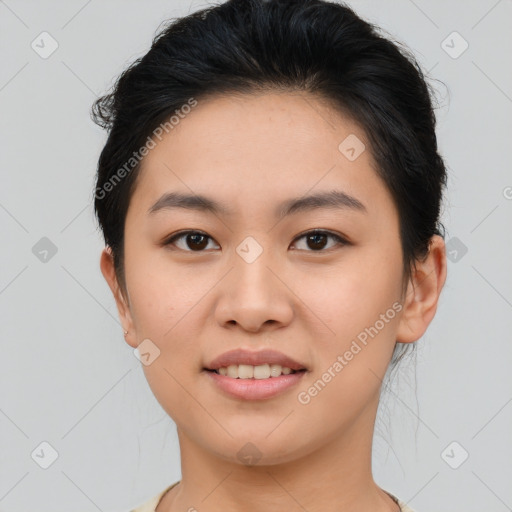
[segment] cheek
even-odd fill
[[[155,265],[139,268],[138,274],[132,273],[131,287],[133,291],[132,312],[136,325],[139,342],[148,337],[158,348],[160,355],[149,365],[142,365],[145,375],[155,397],[171,417],[187,418],[187,411],[190,407],[190,395],[185,391],[193,389],[197,377],[195,367],[199,368],[199,352],[196,346],[192,346],[194,340],[200,339],[201,330],[205,326],[197,316],[201,310],[201,299],[212,285],[201,280],[196,280],[185,272],[171,272],[169,265]]]
[[[400,305],[401,271],[400,260],[382,260],[369,252],[365,255],[362,251],[355,258],[348,260],[327,275],[311,274],[300,281],[300,286],[296,293],[321,322],[310,323],[315,332],[310,332],[310,338],[315,340],[314,352],[317,363],[316,373],[322,374],[335,364],[339,356],[343,357],[343,370],[336,372],[335,384],[329,385],[339,400],[343,400],[345,390],[357,388],[361,391],[365,389],[370,395],[379,386],[379,379],[385,372],[395,345]]]
[[[304,301],[323,321],[310,333],[309,338],[314,340],[315,364],[314,372],[298,392],[303,392],[298,398],[299,410],[304,411],[307,417],[319,419],[309,424],[313,438],[315,429],[321,423],[324,429],[329,425],[334,429],[339,428],[339,423],[358,416],[369,402],[377,400],[380,387],[394,348],[397,320],[396,301],[398,284],[391,284],[390,273],[373,276],[368,272],[354,272],[349,275],[342,274],[329,280],[328,284],[317,290],[304,284],[304,288],[297,293]],[[337,416],[332,414],[333,410],[340,411]]]
[[[208,294],[215,282],[211,274],[202,278],[194,271],[173,267],[169,263],[156,258],[151,265],[132,265],[130,279],[130,292],[132,299],[131,308],[139,343],[145,339],[151,340],[157,347],[159,354],[152,364],[144,367],[147,379],[157,398],[164,407],[168,405],[173,410],[187,405],[182,386],[191,389],[197,376],[196,371],[200,370],[201,353],[195,341],[204,338],[205,320],[204,306],[207,302]]]
[[[296,292],[306,306],[322,320],[322,332],[330,333],[332,338],[344,338],[355,335],[364,328],[375,323],[379,318],[381,313],[385,313],[399,297],[401,282],[397,264],[385,266],[378,262],[366,261],[362,257],[358,257],[353,263],[345,262],[328,274],[319,272],[311,272],[303,275],[297,282]],[[324,337],[328,340],[329,336]]]
[[[181,323],[187,323],[189,314],[208,288],[208,283],[198,279],[189,271],[182,267],[173,266],[164,250],[141,251],[133,248],[129,258],[126,262],[126,273],[131,301],[131,309],[138,332],[146,337],[162,341],[170,337],[179,328]]]

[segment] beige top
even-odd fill
[[[164,494],[175,486],[180,482],[178,481],[171,485],[149,500],[137,508],[129,512],[155,512],[156,509]],[[384,491],[388,493],[394,501],[399,505],[402,512],[415,512],[403,502],[388,492]]]

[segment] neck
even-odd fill
[[[315,512],[398,512],[398,507],[386,493],[374,482],[371,471],[371,453],[373,433],[377,404],[375,403],[360,415],[351,425],[345,426],[343,432],[333,432],[330,438],[323,439],[321,446],[307,446],[301,455],[291,458],[289,462],[267,465],[258,464],[251,466],[242,464],[238,461],[221,458],[194,442],[182,429],[178,428],[181,457],[182,478],[179,484],[165,495],[156,512],[172,512],[180,510],[206,509],[210,512],[240,511],[249,512],[276,512],[295,508]]]

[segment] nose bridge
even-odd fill
[[[242,295],[253,295],[262,293],[264,291],[268,292],[268,287],[276,286],[278,283],[271,283],[276,280],[271,271],[267,267],[275,266],[276,262],[272,262],[273,252],[268,243],[268,237],[264,237],[260,235],[256,237],[249,235],[235,248],[235,253],[233,257],[234,270],[233,283],[237,289],[241,287]]]

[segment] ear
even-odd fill
[[[112,292],[116,302],[117,307],[123,330],[129,332],[125,337],[125,341],[131,346],[135,348],[137,345],[136,341],[134,325],[128,301],[123,294],[115,272],[114,262],[111,248],[107,246],[104,249],[101,254],[100,261],[100,269]]]
[[[416,268],[409,281],[403,305],[403,311],[397,333],[396,341],[402,343],[408,343],[416,341],[423,335],[435,314],[440,294],[446,279],[447,268],[445,243],[442,237],[438,235],[431,237],[429,252],[425,260],[416,262]]]

